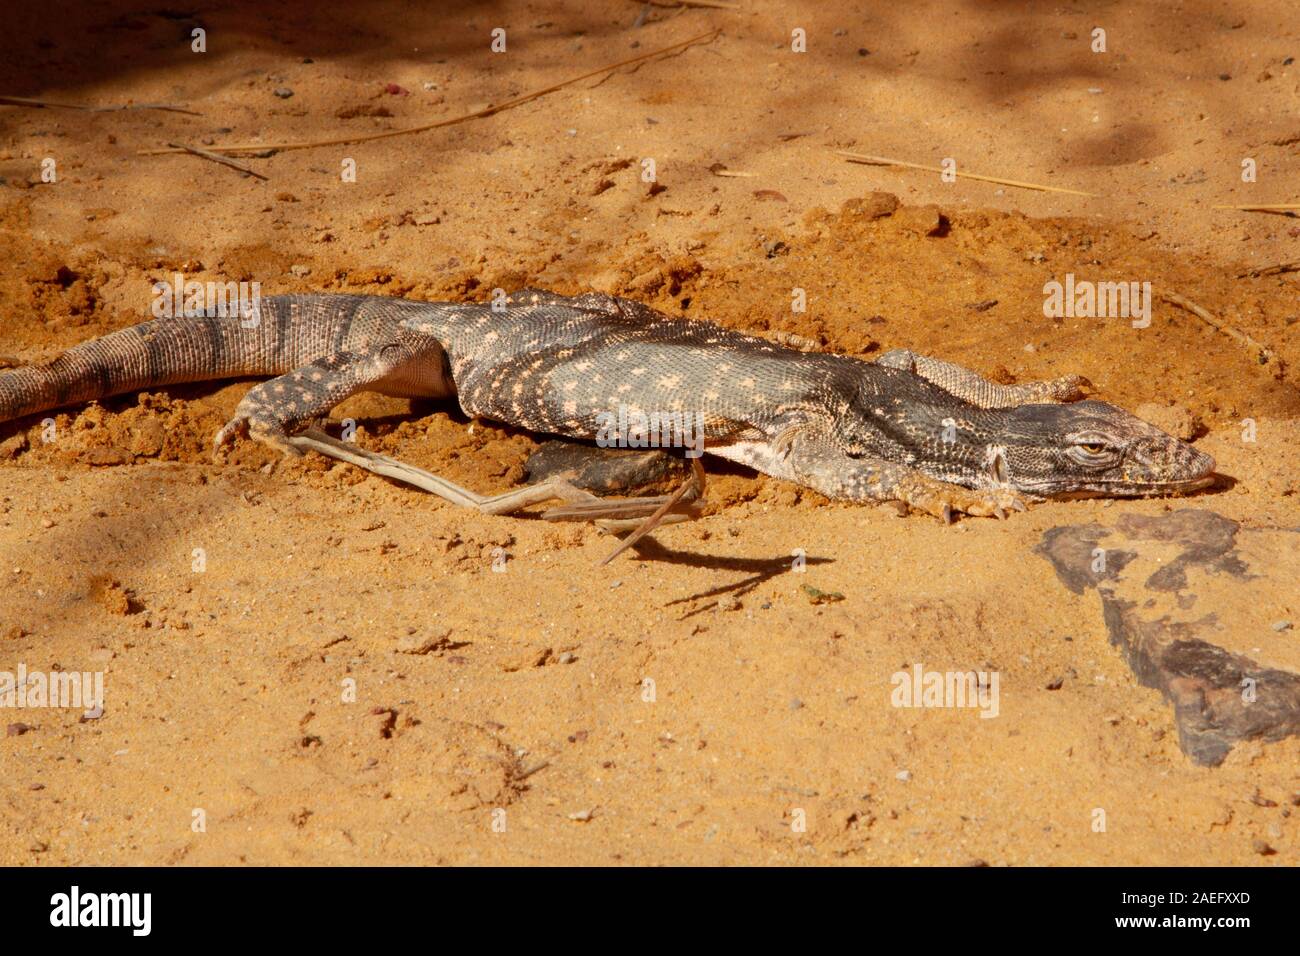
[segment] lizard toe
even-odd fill
[[[1091,381],[1082,375],[1067,375],[1055,381],[1053,392],[1055,398],[1060,401],[1067,402],[1072,402],[1084,399],[1093,388]]]
[[[305,452],[290,442],[288,433],[277,423],[251,418],[248,424],[248,435],[253,439],[280,452],[286,457],[302,457]]]
[[[219,430],[214,438],[213,447],[214,453],[233,444],[237,438],[247,435],[248,429],[247,419],[237,414]]]

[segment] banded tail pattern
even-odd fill
[[[357,321],[363,296],[338,296],[327,308],[319,297],[279,296],[262,299],[256,324],[237,316],[200,316],[156,319],[77,345],[45,364],[0,371],[0,423],[57,408],[143,389],[186,382],[283,374],[355,342],[358,332],[363,336],[371,322]]]

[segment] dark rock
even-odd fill
[[[1269,610],[1288,605],[1300,572],[1300,529],[1247,529],[1209,510],[1185,509],[1160,516],[1121,515],[1112,530],[1093,524],[1051,528],[1035,550],[1052,563],[1062,584],[1078,595],[1095,588],[1111,639],[1143,685],[1157,689],[1173,704],[1181,749],[1198,764],[1219,765],[1239,740],[1274,741],[1300,733],[1300,651],[1270,624]],[[1104,571],[1096,572],[1094,550],[1105,542]]]

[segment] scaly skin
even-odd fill
[[[928,514],[1002,515],[1031,499],[1082,494],[1129,496],[1186,492],[1210,483],[1214,461],[1190,446],[1113,406],[1080,399],[1086,381],[1077,376],[1013,386],[997,385],[955,365],[900,350],[871,363],[837,355],[803,352],[703,322],[668,318],[636,302],[593,293],[571,298],[525,289],[499,304],[427,303],[388,298],[344,295],[275,296],[263,300],[254,326],[236,316],[154,320],[78,346],[47,365],[0,373],[0,421],[134,390],[181,382],[248,376],[277,376],[251,390],[216,439],[220,445],[243,433],[290,453],[289,436],[358,390],[408,397],[457,397],[464,412],[534,431],[590,440],[602,435],[602,418],[619,408],[702,416],[704,450],[838,498],[859,501],[898,500]]]

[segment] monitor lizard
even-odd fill
[[[215,441],[219,447],[244,434],[292,455],[311,448],[369,467],[387,461],[396,470],[402,464],[304,430],[352,393],[369,390],[398,397],[456,398],[464,413],[536,432],[590,440],[598,437],[600,417],[619,407],[700,414],[704,426],[703,451],[813,489],[834,500],[902,502],[910,509],[950,520],[954,513],[1002,517],[1031,501],[1079,494],[1124,497],[1187,492],[1212,483],[1213,458],[1113,405],[1085,398],[1086,379],[1076,375],[1040,382],[999,385],[957,365],[904,350],[890,351],[873,362],[831,353],[802,351],[703,321],[671,318],[632,300],[593,292],[572,297],[526,288],[492,303],[452,303],[345,294],[291,294],[262,298],[253,314],[183,316],[151,320],[73,347],[48,363],[0,372],[0,422],[130,391],[184,382],[274,375],[249,391]],[[542,499],[528,491],[486,500],[449,484],[463,504],[501,512]],[[593,517],[601,511],[592,496],[560,489],[571,505],[557,517]]]

